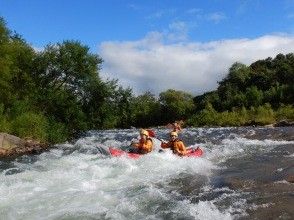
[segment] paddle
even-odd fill
[[[154,138],[162,142],[167,142],[165,140],[157,138],[154,130],[149,129],[145,129],[148,131],[150,137]]]

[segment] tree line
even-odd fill
[[[162,125],[172,121],[181,119],[186,120],[187,125],[197,126],[210,125],[243,125],[253,120],[262,124],[269,121],[256,119],[257,112],[267,112],[273,120],[280,118],[286,118],[293,119],[293,101],[294,57],[293,53],[285,55],[279,54],[273,59],[269,58],[255,62],[249,66],[238,63],[233,64],[226,78],[221,81],[217,90],[194,97],[187,92],[170,89],[160,93],[158,97],[147,91],[143,94],[135,96],[131,88],[123,88],[116,79],[103,80],[100,76],[103,60],[99,55],[91,53],[88,47],[78,41],[68,40],[54,44],[48,44],[42,51],[37,51],[18,34],[9,30],[3,18],[0,18],[0,132],[8,132],[21,137],[37,139],[41,141],[53,143],[61,142],[83,131],[97,129],[140,127],[145,127]]]

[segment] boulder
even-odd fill
[[[34,140],[24,140],[16,136],[5,133],[0,133],[0,158],[16,157],[25,154],[31,154],[40,153],[48,148],[48,145]]]
[[[0,149],[10,150],[15,148],[18,147],[23,147],[25,145],[25,141],[20,138],[13,135],[12,135],[5,133],[0,133]]]
[[[286,182],[287,181],[290,183],[294,183],[294,175],[290,175],[286,178]]]

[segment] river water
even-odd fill
[[[202,158],[180,158],[167,151],[163,153],[158,153],[160,142],[154,139],[156,148],[153,152],[136,160],[124,157],[116,158],[109,156],[108,147],[126,148],[130,143],[132,139],[138,136],[137,130],[122,130],[92,131],[88,132],[81,138],[72,143],[57,145],[50,150],[39,155],[23,156],[14,160],[0,160],[0,219],[24,220],[41,219],[140,219],[294,219],[294,184],[285,180],[294,173],[294,127],[282,128],[245,127],[241,128],[186,128],[180,135],[181,139],[190,147],[200,146],[205,152]],[[157,137],[167,139],[168,130],[160,129],[155,129]]]

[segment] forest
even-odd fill
[[[219,82],[216,90],[195,97],[187,92],[170,89],[162,92],[157,96],[148,91],[140,95],[134,95],[132,88],[123,88],[119,83],[119,79],[102,80],[100,73],[104,59],[96,54],[91,53],[89,47],[76,40],[66,40],[59,43],[49,44],[40,51],[35,49],[18,34],[7,27],[5,20],[1,17],[0,22],[0,132],[6,132],[24,138],[32,138],[43,142],[58,143],[69,139],[87,130],[121,128],[161,126],[176,120],[184,120],[186,126],[228,126],[265,125],[284,119],[294,121],[294,53],[279,54],[275,57],[257,61],[248,66],[238,62],[231,65],[225,78]]]

